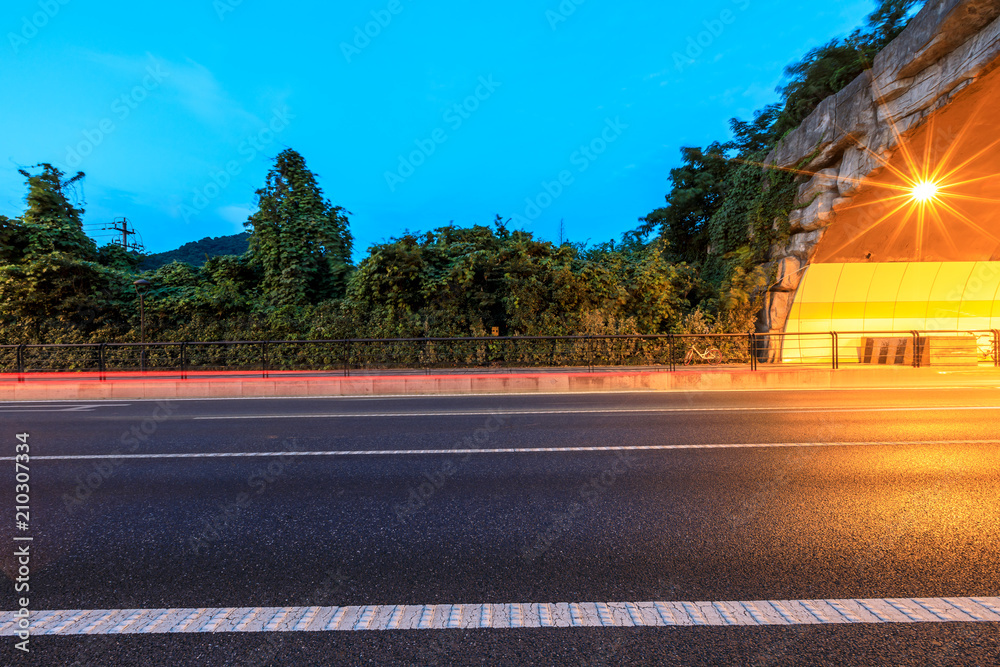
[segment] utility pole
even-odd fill
[[[141,243],[129,239],[137,234],[133,225],[130,229],[130,223],[126,217],[120,218],[116,218],[110,227],[105,227],[106,230],[113,231],[120,234],[120,239],[113,240],[112,245],[119,245],[127,251],[132,251],[142,253],[144,249]]]

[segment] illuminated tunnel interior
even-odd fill
[[[832,332],[865,332],[902,338],[912,331],[947,332],[984,332],[980,335],[962,334],[976,341],[983,362],[983,350],[990,345],[989,330],[1000,329],[1000,136],[997,131],[995,109],[1000,108],[1000,67],[960,92],[919,126],[903,134],[892,156],[866,178],[860,190],[844,205],[835,208],[835,218],[825,232],[797,290],[785,328],[785,334],[828,334]],[[832,341],[792,335],[784,337],[782,361],[829,361],[832,356]],[[841,360],[860,360],[866,335],[842,335],[837,349]],[[890,122],[885,131],[897,131]]]
[[[900,262],[896,263],[838,263],[812,264],[806,271],[791,309],[786,329],[786,334],[827,334],[831,332],[867,332],[871,336],[842,334],[839,341],[839,355],[846,361],[857,361],[863,338],[891,336],[891,332],[977,332],[977,346],[990,345],[990,329],[1000,329],[1000,262]],[[783,348],[783,361],[806,361],[827,362],[832,357],[831,344],[824,336],[809,337],[789,336]]]

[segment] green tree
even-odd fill
[[[783,101],[758,111],[750,122],[734,118],[730,122],[733,137],[729,142],[711,144],[707,149],[683,148],[681,166],[671,171],[667,205],[644,217],[638,233],[656,232],[669,246],[668,257],[698,265],[706,283],[695,288],[715,310],[704,314],[710,319],[723,314],[727,300],[719,296],[730,291],[728,285],[743,282],[746,276],[755,275],[752,267],[768,260],[769,247],[784,240],[788,233],[787,218],[793,204],[796,187],[793,173],[764,169],[766,157],[780,139],[796,127],[827,97],[837,93],[867,68],[882,49],[903,30],[923,1],[919,0],[880,0],[864,25],[845,38],[836,39],[812,51],[800,61],[786,68],[786,84],[778,89]]]
[[[723,183],[730,168],[724,145],[717,142],[710,145],[707,150],[691,147],[682,148],[682,166],[671,170],[669,179],[672,186],[666,198],[666,206],[655,210],[644,218],[641,232],[648,233],[659,228],[661,237],[668,243],[671,258],[693,264],[704,262],[707,257],[710,238],[708,223],[723,201]]]
[[[392,331],[394,335],[418,335],[429,332],[439,335],[467,335],[473,327],[503,326],[502,306],[496,293],[501,274],[496,262],[506,231],[498,238],[490,228],[482,226],[460,228],[450,225],[427,233],[406,233],[385,243],[375,245],[350,280],[348,302],[360,311],[381,314],[382,324],[372,323],[378,331]]]
[[[316,303],[343,295],[349,270],[352,241],[344,209],[327,201],[301,154],[288,149],[279,154],[263,188],[257,191],[259,210],[251,216],[245,226],[251,231],[249,254],[252,263],[261,268],[263,275],[263,298],[273,307],[293,307]]]
[[[351,279],[345,306],[353,312],[370,313],[364,334],[453,336],[485,333],[496,326],[503,335],[560,335],[602,331],[660,333],[667,331],[678,321],[694,276],[686,265],[672,265],[666,260],[662,242],[648,246],[632,236],[621,244],[609,243],[593,248],[539,241],[528,232],[508,230],[499,217],[493,227],[479,226],[462,229],[450,225],[425,234],[408,234],[376,246]]]
[[[135,252],[128,250],[117,244],[110,244],[102,247],[97,250],[97,262],[103,266],[109,267],[125,273],[134,273],[143,261],[143,256]]]
[[[91,328],[97,312],[103,307],[107,284],[113,273],[96,263],[97,253],[95,243],[82,231],[81,211],[69,201],[63,190],[84,177],[82,173],[64,181],[62,171],[48,164],[41,164],[41,174],[20,170],[27,182],[26,211],[19,219],[0,221],[0,234],[3,238],[3,248],[0,252],[0,315],[6,324],[15,324],[22,341],[25,335],[37,341],[48,328]]]
[[[0,215],[0,265],[5,265],[20,261],[24,256],[27,245],[27,238],[20,220]]]
[[[26,239],[25,256],[36,258],[52,252],[61,252],[80,260],[92,261],[96,259],[96,245],[83,231],[81,215],[85,212],[75,207],[65,195],[65,189],[84,178],[83,171],[68,179],[63,179],[64,173],[50,164],[44,163],[36,166],[43,168],[40,174],[33,174],[26,170],[18,170],[27,179],[28,193],[26,198],[27,208],[20,219]]]

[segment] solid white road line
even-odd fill
[[[550,410],[437,411],[429,412],[338,413],[226,415],[183,417],[177,418],[201,421],[256,420],[275,419],[316,419],[363,418],[467,417],[539,415],[578,415],[641,414],[712,413],[719,412],[784,413],[823,414],[849,412],[854,413],[885,412],[937,412],[960,411],[1000,411],[1000,406],[896,406],[880,407],[858,406],[837,406],[833,407],[703,407],[619,409],[609,408]]]
[[[50,404],[35,405],[29,404],[0,404],[0,413],[8,413],[12,414],[23,413],[69,412],[92,412],[96,409],[100,408],[121,407],[129,407],[130,403],[97,403],[93,404],[70,404],[66,405]]]
[[[928,598],[670,602],[531,603],[456,605],[378,605],[327,607],[74,610],[32,612],[25,627],[13,611],[0,611],[0,636],[12,636],[26,629],[36,635],[77,635],[246,632],[278,632],[422,630],[505,628],[718,626],[779,626],[833,624],[1000,623],[1000,598],[967,598]]]
[[[50,455],[32,456],[30,461],[37,462],[43,461],[128,460],[213,459],[295,457],[366,457],[464,455],[578,453],[629,452],[689,450],[841,447],[861,446],[865,447],[882,446],[1000,445],[1000,440],[938,440],[936,441],[820,442],[651,445],[645,446],[587,446],[516,448],[390,450],[299,451],[137,454]],[[0,461],[14,461],[14,457],[0,457]]]

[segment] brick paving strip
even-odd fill
[[[694,602],[514,603],[510,604],[367,605],[361,606],[72,610],[32,612],[29,629],[33,635],[77,635],[248,632],[301,632],[586,627],[750,626],[778,626],[830,624],[939,623],[1000,623],[1000,597],[924,598]],[[0,636],[14,636],[19,624],[12,610],[0,612]]]

